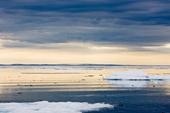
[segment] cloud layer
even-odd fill
[[[108,47],[127,48],[126,52],[127,51],[142,51],[157,52],[161,52],[168,53],[167,48],[164,48],[164,46],[170,43],[170,20],[170,10],[169,6],[170,4],[169,0],[144,0],[140,1],[134,0],[123,0],[119,1],[113,0],[71,0],[73,1],[65,0],[48,0],[50,1],[42,0],[0,0],[0,38],[4,43],[1,44],[2,47],[7,48],[28,48],[30,47],[38,49],[39,48],[58,48],[58,43],[90,43],[94,46],[101,47]],[[52,43],[57,45],[54,47],[39,46],[39,44],[50,44]],[[145,47],[157,47],[160,49],[147,48]],[[85,49],[89,49],[88,44]],[[9,42],[5,44],[5,40]],[[11,43],[8,41],[12,41]]]

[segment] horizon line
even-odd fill
[[[126,64],[92,64],[88,63],[82,64],[84,63],[78,64],[29,64],[19,63],[15,63],[13,64],[0,64],[0,66],[20,66],[18,65],[28,66],[32,65],[37,66],[170,66],[170,65],[140,65]]]

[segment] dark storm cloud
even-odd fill
[[[0,37],[1,39],[6,40],[16,40],[21,42],[36,43],[42,44],[47,43],[57,43],[80,42],[89,42],[97,44],[102,44],[106,46],[122,46],[130,48],[134,47],[153,46],[161,46],[170,43],[169,33],[170,27],[170,4],[169,0],[122,0],[120,1],[112,0],[51,0],[0,0],[0,33],[12,33],[12,37]]]
[[[140,1],[134,0],[127,0],[115,1],[111,0],[99,1],[95,1],[71,0],[73,1],[67,0],[56,0],[58,1],[52,0],[33,0],[35,1],[27,0],[9,0],[5,1],[5,0],[0,2],[1,6],[1,10],[4,14],[9,15],[23,16],[32,17],[30,16],[41,17],[55,17],[59,16],[59,18],[63,16],[64,17],[77,18],[75,17],[90,18],[94,18],[98,20],[106,18],[111,18],[109,19],[118,18],[123,19],[131,21],[138,21],[142,23],[140,24],[145,24],[147,20],[148,24],[162,24],[166,25],[167,24],[169,25],[170,22],[168,21],[170,17],[169,10],[170,10],[169,5],[169,1],[163,0],[144,0]],[[94,15],[90,13],[93,12],[101,12],[100,15]],[[30,21],[34,21],[34,19],[30,17]],[[87,13],[84,16],[83,13]],[[22,22],[22,17],[21,20]]]

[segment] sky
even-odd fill
[[[0,64],[14,64],[18,63],[25,64],[106,64],[151,65],[170,65],[170,1],[168,0],[0,0]]]

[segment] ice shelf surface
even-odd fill
[[[0,113],[82,113],[84,111],[95,111],[104,108],[113,108],[113,106],[109,104],[100,103],[90,104],[86,102],[51,102],[45,101],[42,101],[38,102],[22,103],[0,103]]]

